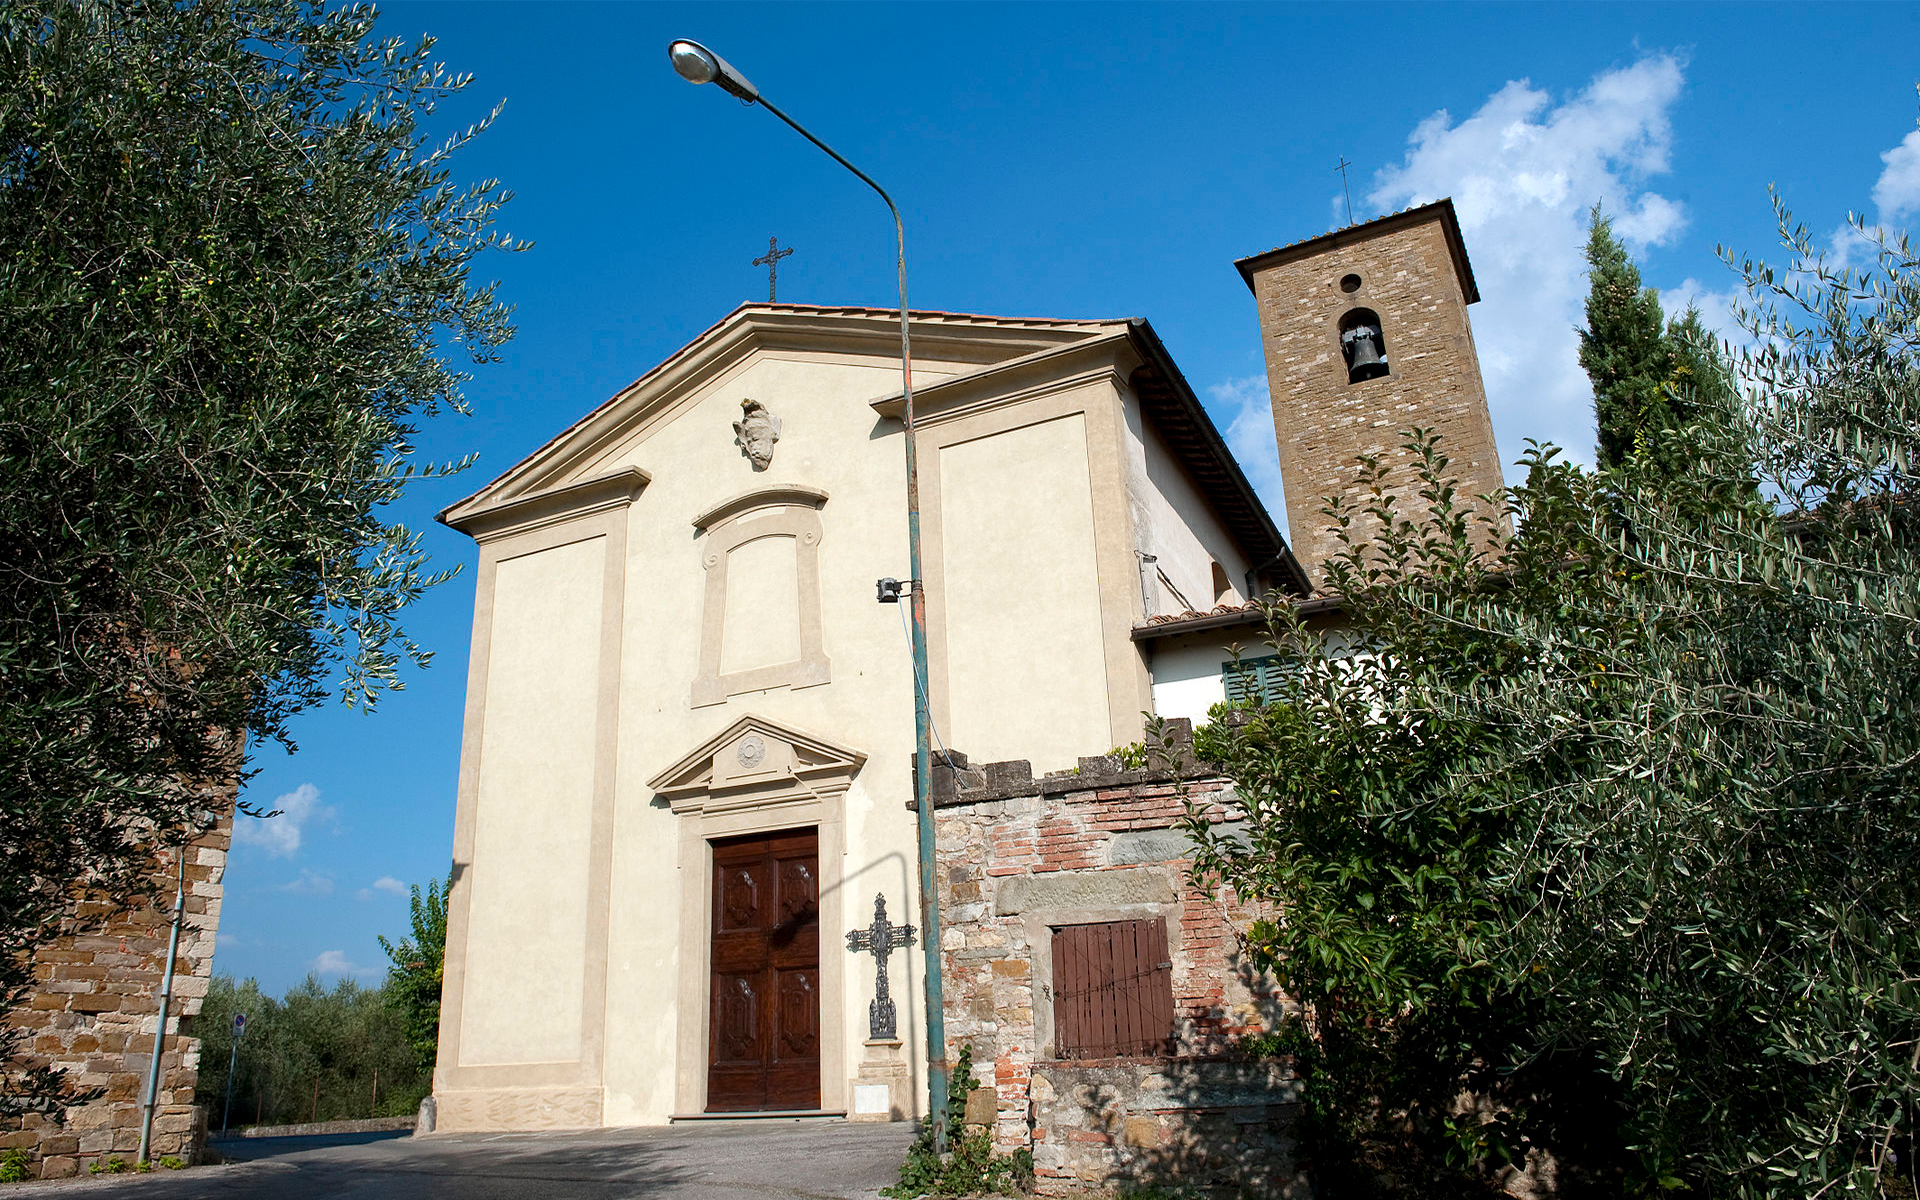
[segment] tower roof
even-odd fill
[[[1440,221],[1467,303],[1476,303],[1480,298],[1455,211],[1450,196],[1432,202],[1412,207],[1369,221],[1347,226],[1238,260],[1234,264],[1251,290],[1256,271],[1433,220]]]

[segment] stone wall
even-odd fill
[[[946,1031],[950,1047],[972,1044],[977,1086],[994,1089],[992,1132],[997,1151],[1032,1150],[1043,1195],[1164,1179],[1266,1195],[1281,1195],[1293,1177],[1286,1132],[1293,1109],[1293,1080],[1280,1065],[1237,1061],[1235,1040],[1270,1028],[1289,1004],[1272,983],[1242,959],[1233,930],[1252,915],[1230,892],[1195,887],[1186,874],[1189,843],[1176,827],[1190,798],[1216,822],[1232,821],[1237,800],[1227,779],[1201,776],[1181,784],[1166,770],[1125,770],[1116,757],[1081,758],[1079,770],[1033,779],[1025,761],[935,770]],[[1051,932],[1062,925],[1158,917],[1165,925],[1172,971],[1176,1047],[1173,1056],[1067,1062],[1055,1058],[1051,1015]],[[1179,721],[1176,740],[1191,736]]]
[[[35,954],[35,983],[27,1005],[6,1015],[6,1021],[27,1031],[22,1048],[32,1061],[69,1073],[79,1088],[104,1090],[102,1098],[57,1114],[29,1113],[0,1125],[0,1150],[26,1149],[32,1158],[28,1171],[43,1178],[69,1177],[111,1157],[132,1160],[139,1145],[145,1084],[151,1061],[170,929],[177,865],[170,852],[155,866],[155,903],[133,910],[94,899],[77,904],[64,934]],[[186,895],[150,1155],[192,1159],[205,1138],[206,1114],[193,1103],[199,1068],[199,1041],[189,1033],[210,981],[225,864],[232,828],[230,795],[226,818],[187,848]]]
[[[1500,489],[1504,480],[1466,306],[1478,298],[1450,202],[1440,201],[1243,260],[1239,266],[1256,298],[1287,506],[1291,547],[1318,587],[1324,583],[1323,562],[1340,551],[1335,529],[1321,511],[1324,498],[1338,495],[1361,504],[1357,455],[1373,455],[1392,469],[1388,486],[1405,499],[1417,499],[1412,459],[1401,447],[1403,431],[1415,425],[1434,429],[1458,479],[1461,503]],[[1339,336],[1342,316],[1363,307],[1378,314],[1391,372],[1351,384]]]

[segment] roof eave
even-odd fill
[[[1472,304],[1481,300],[1451,197],[1444,197],[1438,200],[1412,207],[1369,221],[1347,226],[1237,260],[1235,266],[1249,289],[1253,289],[1253,274],[1257,271],[1314,253],[1368,239],[1385,232],[1435,219],[1439,220],[1453,260],[1466,303]]]
[[[1226,471],[1228,487],[1250,510],[1257,527],[1257,537],[1267,542],[1268,558],[1250,565],[1255,572],[1269,572],[1277,569],[1288,591],[1304,597],[1313,591],[1309,578],[1223,439],[1218,430],[1147,319],[1135,317],[1128,328],[1142,357],[1155,366],[1167,383],[1174,398],[1201,435],[1205,450]]]

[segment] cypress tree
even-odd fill
[[[1598,433],[1597,456],[1602,468],[1618,467],[1643,446],[1649,432],[1675,423],[1668,403],[1678,362],[1654,288],[1643,287],[1639,271],[1612,230],[1611,221],[1594,206],[1586,255],[1590,270],[1590,291],[1586,306],[1587,327],[1580,332],[1579,360],[1592,382]]]

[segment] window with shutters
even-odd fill
[[[1174,1034],[1171,968],[1164,922],[1156,919],[1059,926],[1052,933],[1054,1043],[1057,1058],[1076,1059],[1171,1054]]]
[[[1277,698],[1282,660],[1279,655],[1222,662],[1222,676],[1228,703],[1251,702],[1264,705],[1272,702]]]

